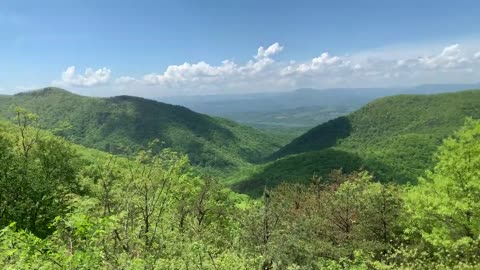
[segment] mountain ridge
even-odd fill
[[[468,90],[459,92],[427,95],[400,95],[381,98],[371,102],[354,112],[319,125],[293,140],[270,156],[270,162],[234,185],[237,190],[258,195],[265,185],[274,186],[282,182],[308,182],[315,175],[324,177],[332,169],[343,169],[348,172],[358,169],[365,168],[374,173],[378,180],[386,182],[415,183],[418,177],[433,165],[432,155],[443,140],[461,127],[467,117],[480,119],[480,90]],[[293,167],[302,168],[298,170],[292,170]]]
[[[41,127],[48,129],[56,129],[65,121],[69,123],[72,128],[58,132],[61,136],[69,138],[76,143],[101,150],[117,154],[129,154],[143,148],[153,139],[160,139],[163,143],[162,147],[169,147],[181,153],[188,154],[193,164],[203,167],[218,169],[233,168],[242,164],[259,162],[269,154],[280,147],[273,138],[253,128],[237,124],[232,121],[197,113],[183,106],[169,104],[143,98],[124,95],[104,98],[80,96],[63,89],[51,87],[9,96],[0,97],[0,113],[7,118],[13,117],[11,109],[12,105],[20,106],[39,115]]]

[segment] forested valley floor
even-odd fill
[[[0,121],[0,254],[1,269],[379,269],[480,269],[480,121],[466,118],[462,127],[443,141],[433,154],[432,168],[417,174],[417,184],[402,184],[386,179],[364,167],[346,172],[336,168],[321,176],[313,175],[309,181],[300,183],[287,181],[271,187],[264,186],[261,196],[253,197],[233,192],[217,177],[208,177],[194,168],[186,155],[168,148],[156,152],[158,140],[152,140],[147,147],[130,156],[119,156],[80,146],[53,134],[57,132],[38,129],[38,116],[18,107],[12,122]]]

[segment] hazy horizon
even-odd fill
[[[4,41],[0,46],[0,94],[11,93],[40,88],[51,85],[65,88],[79,94],[95,96],[134,95],[152,98],[156,97],[269,92],[286,91],[301,88],[353,88],[406,87],[424,84],[477,83],[480,76],[480,36],[475,32],[480,25],[476,11],[480,4],[469,1],[458,1],[453,5],[440,5],[438,1],[407,1],[388,3],[382,1],[342,4],[333,2],[297,1],[294,6],[286,2],[264,2],[248,1],[225,3],[221,1],[194,3],[187,1],[164,2],[160,1],[83,1],[65,2],[53,0],[40,3],[33,1],[4,1],[0,10],[0,30]]]

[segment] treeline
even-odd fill
[[[382,184],[365,170],[346,174],[339,170],[332,171],[326,179],[314,177],[309,185],[283,184],[272,190],[265,189],[262,198],[257,200],[232,192],[213,179],[196,177],[186,157],[169,150],[156,153],[147,149],[130,159],[81,150],[64,140],[32,127],[37,117],[18,108],[15,127],[0,123],[0,227],[0,268],[7,269],[378,269],[479,269],[480,259],[480,122],[468,119],[462,129],[444,142],[435,155],[436,165],[432,171],[427,171],[416,186],[402,186],[394,184]]]

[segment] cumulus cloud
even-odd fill
[[[351,61],[339,56],[331,56],[328,52],[324,52],[319,56],[314,58],[310,61],[306,63],[302,63],[295,66],[290,65],[286,67],[281,71],[283,75],[299,74],[312,73],[318,73],[333,72],[338,71],[341,69],[358,69],[361,67],[360,64],[351,65]]]
[[[397,85],[431,83],[444,83],[459,82],[468,83],[477,82],[480,71],[480,55],[464,48],[459,44],[453,44],[431,53],[421,53],[413,51],[408,54],[404,53],[400,59],[390,56],[384,52],[380,53],[364,53],[360,56],[356,55],[331,55],[327,52],[302,63],[286,65],[281,72],[281,76],[289,76],[297,86],[318,87],[373,87]]]
[[[101,68],[97,70],[93,70],[92,68],[86,68],[84,74],[77,74],[75,66],[70,66],[63,72],[61,76],[61,80],[52,82],[54,83],[52,84],[65,86],[84,87],[89,87],[102,85],[108,83],[110,79],[111,70],[105,67]]]
[[[143,77],[144,82],[151,84],[177,85],[179,84],[191,82],[214,82],[238,71],[236,64],[228,60],[224,60],[220,66],[212,66],[202,61],[195,64],[185,63],[181,65],[172,65],[167,67],[166,71],[162,74],[158,74],[154,73],[148,74]]]
[[[283,46],[282,46],[277,42],[271,45],[266,49],[262,46],[258,48],[257,54],[255,57],[255,59],[259,60],[257,59],[269,58],[269,57],[279,53],[283,50]]]
[[[428,68],[435,69],[441,68],[443,69],[454,68],[459,66],[469,61],[468,59],[462,56],[462,52],[459,44],[455,44],[450,46],[445,47],[441,53],[432,57],[419,58],[419,62]]]
[[[157,97],[165,95],[235,93],[287,90],[302,87],[324,88],[333,87],[380,87],[396,85],[431,83],[477,82],[480,77],[480,52],[477,48],[456,44],[430,49],[409,50],[401,53],[397,50],[389,54],[388,50],[339,55],[335,55],[324,51],[307,60],[291,60],[287,62],[277,62],[274,57],[285,49],[278,42],[266,47],[259,47],[256,54],[249,60],[244,63],[236,63],[231,60],[225,60],[216,65],[202,61],[195,63],[186,62],[182,64],[170,65],[162,72],[151,72],[139,77],[122,76],[110,81],[111,71],[105,67],[97,70],[87,69],[84,74],[77,74],[74,66],[67,68],[58,82],[64,85],[82,87],[92,87],[104,85],[117,89],[116,93],[140,95]]]
[[[246,85],[246,82],[252,82],[252,80],[257,79],[269,73],[268,69],[275,63],[273,56],[281,52],[284,48],[278,43],[274,43],[267,48],[259,47],[256,55],[244,65],[239,65],[230,60],[223,60],[220,65],[212,65],[203,61],[196,63],[184,63],[180,65],[169,65],[164,72],[160,74],[156,73],[145,74],[140,81],[148,85],[174,89],[179,88],[192,90],[193,89],[206,89],[213,90],[231,87],[234,85]]]

